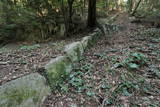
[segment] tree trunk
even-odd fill
[[[86,6],[86,0],[84,0],[84,9]]]
[[[90,28],[95,27],[96,23],[96,0],[89,0],[88,9],[88,27],[92,27]]]
[[[136,12],[142,0],[139,0],[139,1],[136,6],[132,13],[131,14],[133,17]]]
[[[67,17],[65,12],[65,8],[63,0],[61,2],[61,9],[63,16],[65,27],[65,36],[69,35],[68,34],[68,24]]]
[[[73,6],[74,0],[67,0],[68,2],[68,6],[69,10],[67,11],[69,11],[68,22],[68,32],[71,32],[73,29],[72,22],[73,10]]]
[[[72,8],[74,7],[72,7],[74,0],[68,0],[69,13],[69,23],[72,23],[72,21],[73,9]]]

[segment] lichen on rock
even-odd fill
[[[0,87],[0,107],[39,107],[46,96],[49,95],[50,91],[50,89],[46,84],[46,79],[37,73],[33,73],[33,74],[28,75],[12,81],[5,84],[1,86]]]
[[[72,61],[72,62],[79,61],[81,57],[84,52],[84,48],[81,42],[75,42],[70,44],[66,46],[65,45],[65,50],[64,51],[67,55]]]
[[[47,77],[49,84],[53,90],[60,84],[64,81],[67,76],[71,72],[72,68],[72,64],[70,59],[68,57],[64,56],[60,56],[56,58],[51,60],[45,67],[47,75]]]
[[[84,50],[85,50],[91,46],[92,46],[92,36],[85,36],[87,37],[83,37],[81,42],[83,46]]]

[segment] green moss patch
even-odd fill
[[[50,89],[46,84],[45,78],[40,75],[36,73],[32,74],[31,74],[18,79],[7,83],[1,86],[0,89],[0,107],[31,107],[29,106],[35,107],[39,107],[40,103],[41,104],[43,99],[50,93]]]
[[[84,52],[84,48],[81,42],[75,42],[66,46],[64,51],[67,55],[73,62],[78,61],[79,61],[81,57]]]
[[[45,66],[45,67],[47,74],[48,81],[52,89],[56,89],[54,88],[58,87],[58,85],[64,81],[66,77],[70,72],[72,70],[72,66],[71,62],[68,58],[64,56],[59,56],[61,57],[57,57],[56,59],[51,60],[51,62]]]

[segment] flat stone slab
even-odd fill
[[[33,73],[33,74],[28,75],[15,80],[9,82],[1,86],[0,87],[0,107],[40,107],[40,106],[42,102],[46,97],[46,96],[50,94],[50,89],[47,85],[46,80],[44,77],[37,73]]]

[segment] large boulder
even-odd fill
[[[53,90],[59,86],[59,84],[60,84],[64,81],[71,71],[72,69],[72,65],[71,61],[68,57],[64,56],[60,56],[56,58],[51,60],[45,67],[46,72],[47,76],[46,79],[47,77],[50,86]]]
[[[46,84],[46,79],[44,77],[37,73],[33,73],[33,74],[28,75],[15,80],[9,82],[1,86],[0,87],[0,107],[40,107],[41,105],[41,104],[47,95],[49,95],[50,91],[50,89]]]
[[[64,52],[68,55],[67,56],[73,61],[71,62],[79,61],[81,59],[82,55],[84,52],[84,48],[81,42],[74,42],[70,44],[65,46]]]

